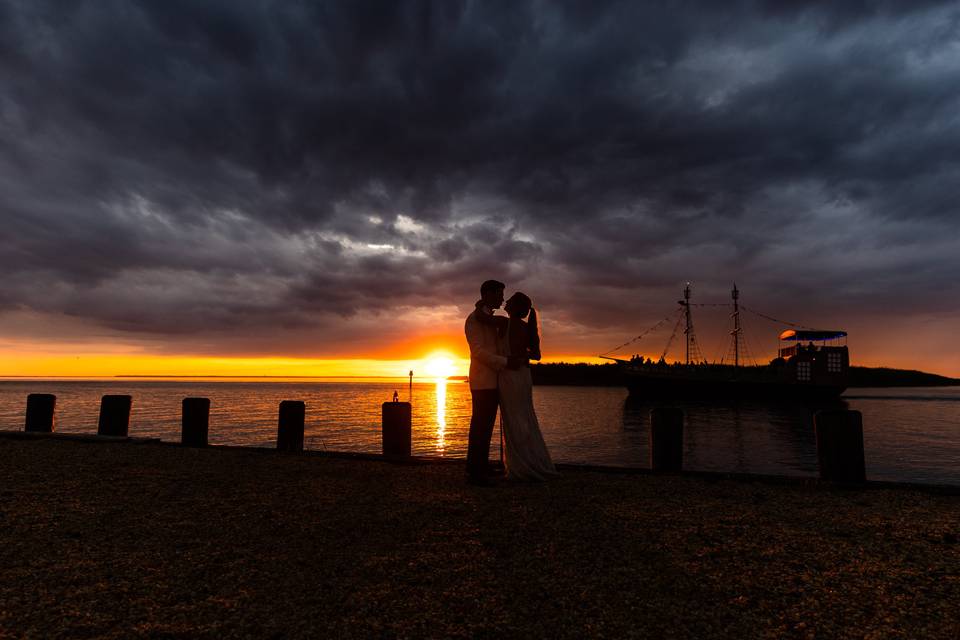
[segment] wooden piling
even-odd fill
[[[279,406],[279,415],[277,449],[281,451],[292,452],[302,452],[304,447],[305,402],[299,401],[282,401]]]
[[[128,437],[130,415],[132,406],[132,397],[128,395],[103,395],[101,402],[98,424],[98,435]]]
[[[866,481],[863,437],[862,414],[854,410],[823,410],[816,413],[814,417],[819,473],[820,480],[853,483],[862,483]]]
[[[655,471],[678,472],[682,470],[684,416],[681,409],[661,407],[652,409],[650,413],[650,454],[651,468]]]
[[[29,432],[50,433],[55,432],[55,414],[56,396],[52,394],[29,394],[27,398],[25,421],[25,431]]]
[[[210,399],[200,397],[183,398],[182,405],[182,426],[181,441],[183,445],[193,447],[206,447],[208,442]]]
[[[412,449],[412,408],[410,402],[384,402],[382,406],[382,451],[384,456],[395,458],[405,458],[410,457]]]

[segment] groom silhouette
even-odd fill
[[[471,355],[469,381],[472,399],[472,412],[468,440],[467,469],[468,483],[480,486],[492,486],[488,464],[490,443],[499,404],[498,371],[505,368],[515,369],[523,365],[524,359],[504,356],[501,350],[497,326],[493,313],[503,304],[505,284],[495,280],[487,280],[480,286],[481,299],[476,302],[474,311],[466,318],[465,332]]]

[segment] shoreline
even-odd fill
[[[557,462],[555,466],[562,471],[585,472],[609,474],[663,476],[685,476],[715,481],[723,480],[764,483],[774,485],[786,485],[809,486],[814,485],[844,487],[848,485],[823,481],[814,476],[699,470],[684,470],[679,473],[658,472],[644,466],[625,466],[582,463]],[[146,444],[178,448],[190,448],[180,443],[153,437],[135,437],[102,436],[94,433],[28,432],[20,430],[0,430],[0,440],[7,439],[19,440],[50,439],[89,443],[117,443]],[[400,465],[438,465],[461,466],[465,465],[465,458],[412,455],[403,460],[393,459],[380,453],[343,451],[316,449],[305,449],[294,455],[313,457],[364,461]],[[848,486],[862,490],[904,490],[954,496],[960,496],[960,484],[930,483],[868,479],[865,483]],[[209,444],[202,449],[229,451],[247,451],[267,455],[279,453],[275,447],[262,447],[243,445]]]
[[[191,448],[151,441],[93,442],[57,437],[0,437],[0,636],[197,637],[488,637],[508,635],[545,637],[622,636],[723,638],[898,636],[954,639],[960,629],[960,543],[960,500],[953,494],[881,486],[851,487],[690,474],[677,475],[565,468],[561,479],[543,484],[502,484],[490,490],[465,486],[461,462],[398,464],[318,452],[300,455],[238,447]]]

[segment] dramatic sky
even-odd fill
[[[960,232],[960,7],[954,2],[413,2],[218,0],[0,0],[0,360],[0,374],[32,373],[68,358],[115,358],[121,368],[136,358],[320,360],[418,358],[435,348],[464,356],[462,325],[487,277],[528,293],[542,312],[547,356],[596,356],[674,312],[684,282],[692,282],[696,302],[725,302],[735,280],[749,309],[809,326],[848,329],[853,363],[884,364],[960,375]],[[726,309],[695,309],[703,349],[711,359],[724,353]],[[745,319],[757,355],[768,355],[782,326],[748,314]],[[673,325],[626,350],[659,355]]]

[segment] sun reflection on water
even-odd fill
[[[445,449],[446,417],[446,403],[447,381],[444,379],[436,379],[436,420],[437,424],[436,428],[437,432],[436,437],[436,448],[438,452],[443,453]]]

